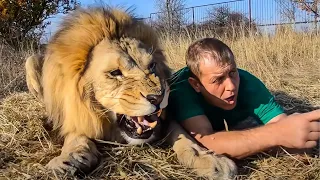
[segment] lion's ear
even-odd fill
[[[43,63],[43,59],[38,55],[33,55],[29,57],[28,57],[25,64],[26,76],[26,81],[28,89],[34,96],[40,100],[44,99],[43,98],[43,94],[41,81],[42,67]]]
[[[120,39],[122,36],[125,30],[132,25],[132,19],[130,15],[125,12],[118,9],[113,9],[109,11],[108,10],[105,10],[105,14],[107,14],[106,24],[107,26],[107,30],[108,30],[110,34],[109,33],[110,38]]]

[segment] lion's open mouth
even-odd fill
[[[133,137],[146,138],[150,137],[151,133],[152,135],[153,130],[157,125],[158,124],[160,115],[161,115],[162,109],[160,109],[160,110],[145,116],[129,116],[121,114],[118,115],[118,120],[120,127],[126,131],[126,133]]]

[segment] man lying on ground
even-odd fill
[[[205,38],[196,41],[191,44],[187,50],[186,55],[186,62],[187,66],[176,72],[171,80],[169,103],[169,110],[173,119],[180,123],[197,141],[207,148],[219,154],[225,154],[235,158],[240,159],[274,147],[281,146],[291,149],[305,149],[315,147],[320,136],[320,110],[316,110],[306,113],[287,115],[282,108],[275,100],[273,96],[265,86],[259,79],[248,72],[237,67],[233,53],[229,47],[221,41],[214,38]],[[232,130],[226,131],[225,124]]]

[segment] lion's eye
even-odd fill
[[[110,75],[115,76],[121,76],[122,74],[122,72],[118,69],[113,71],[112,72],[111,70]]]
[[[147,50],[149,54],[152,54],[153,50],[153,48],[151,47],[149,48],[147,49],[149,50]]]
[[[155,73],[156,63],[154,62],[149,65],[149,69],[151,73]]]

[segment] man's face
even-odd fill
[[[206,59],[201,61],[199,65],[199,69],[201,73],[200,78],[201,83],[197,80],[191,77],[189,79],[190,83],[197,92],[201,92],[204,97],[206,101],[213,105],[226,110],[231,110],[236,106],[238,93],[239,84],[240,80],[236,65],[233,61],[231,64],[224,64],[218,63],[214,60]]]

